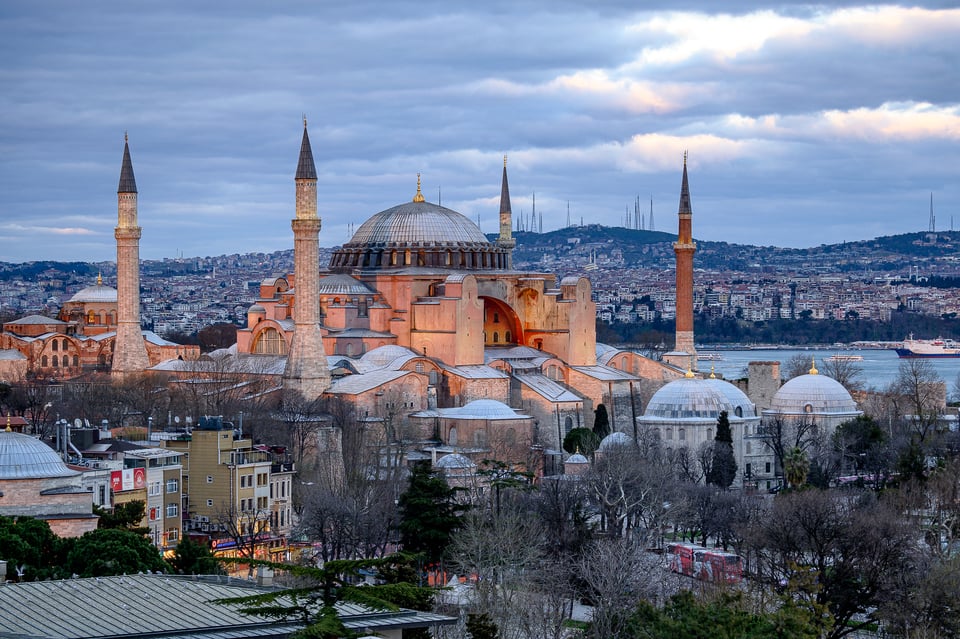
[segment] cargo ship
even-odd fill
[[[940,338],[929,340],[915,340],[912,335],[903,341],[901,347],[894,349],[900,358],[960,358],[960,345],[953,340]]]

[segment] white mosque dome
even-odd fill
[[[451,453],[440,458],[434,465],[435,468],[442,469],[466,469],[475,468],[476,464],[471,460],[465,456],[458,453]]]
[[[117,303],[117,289],[102,284],[98,282],[97,284],[83,288],[70,298],[69,302],[84,303]]]
[[[55,451],[45,444],[37,439],[28,435],[12,432],[0,432],[0,480],[32,479],[76,476],[80,472],[69,469]]]
[[[565,460],[565,464],[575,464],[584,465],[590,463],[588,459],[583,455],[578,452],[571,455]]]
[[[788,381],[777,391],[772,400],[769,412],[787,415],[819,414],[823,415],[836,414],[859,413],[858,409],[850,394],[839,382],[827,376],[813,373],[796,377]]]
[[[487,399],[480,399],[472,401],[461,407],[447,409],[443,412],[448,416],[463,419],[486,419],[490,420],[503,419],[515,419],[527,417],[517,413],[514,409],[499,401]]]
[[[623,432],[615,431],[603,438],[598,447],[598,451],[607,452],[620,447],[628,446],[632,446],[634,443],[630,437]]]
[[[732,384],[718,379],[700,379],[689,377],[670,382],[658,390],[650,400],[644,414],[644,418],[715,420],[725,410],[730,418],[741,417],[753,417],[756,413],[754,405],[745,394]]]

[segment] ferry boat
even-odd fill
[[[826,358],[826,361],[837,362],[858,362],[864,359],[862,355],[852,354],[835,354]]]
[[[900,358],[960,358],[960,346],[954,340],[939,338],[931,340],[921,340],[913,339],[912,333],[908,338],[903,340],[901,347],[894,349]]]
[[[702,353],[698,353],[697,357],[698,361],[719,361],[723,360],[722,354],[714,352],[706,352]]]

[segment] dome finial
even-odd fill
[[[505,153],[503,159],[504,164],[504,168],[506,168],[507,164],[507,156]]]
[[[304,128],[305,130],[307,127],[307,119],[305,113],[303,113],[302,116]]]
[[[818,371],[815,364],[815,356],[812,356],[811,369],[809,370],[809,374],[813,375],[817,375]]]
[[[716,377],[715,372],[714,365],[715,364],[711,363],[711,368],[710,379],[715,379]]]
[[[97,284],[98,286],[102,286],[102,281],[103,283],[102,276],[102,272],[100,271],[98,271]]]
[[[417,190],[416,194],[413,199],[413,202],[423,202],[426,200],[422,194],[421,189],[421,175],[418,171],[417,176]]]
[[[691,379],[695,377],[695,375],[692,370],[691,368],[688,368],[684,376],[686,378]]]

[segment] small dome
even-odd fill
[[[406,347],[395,345],[386,345],[371,350],[361,356],[360,360],[362,367],[372,369],[383,368],[401,358],[409,359],[418,355]]]
[[[785,383],[776,393],[771,401],[770,412],[790,415],[813,414],[831,414],[860,413],[849,392],[837,381],[825,375],[815,374],[806,374],[794,378]]]
[[[598,451],[607,452],[621,447],[632,446],[634,443],[629,436],[622,432],[616,431],[603,438],[598,447]]]
[[[257,303],[255,303],[248,308],[248,313],[266,313],[265,307]]]
[[[117,303],[117,290],[113,288],[99,283],[82,289],[72,296],[69,302],[86,303]]]
[[[580,453],[574,453],[567,458],[564,463],[567,464],[571,464],[582,465],[590,463],[588,459]]]
[[[722,411],[727,411],[729,418],[755,416],[755,409],[753,403],[740,390],[728,382],[716,379],[699,379],[690,377],[672,381],[658,390],[650,400],[644,414],[645,419],[651,417],[673,419],[703,419],[716,420]],[[737,415],[737,407],[740,407],[740,415]]]
[[[514,419],[526,417],[517,413],[512,408],[501,402],[495,400],[485,399],[481,399],[472,401],[461,407],[453,408],[445,410],[445,415],[458,418],[475,419]]]
[[[453,453],[444,456],[437,461],[434,467],[440,469],[464,469],[475,468],[476,464],[471,460],[465,456],[457,453]]]
[[[37,439],[28,435],[12,432],[0,432],[0,480],[30,479],[75,476],[80,473],[69,469],[53,449]]]

